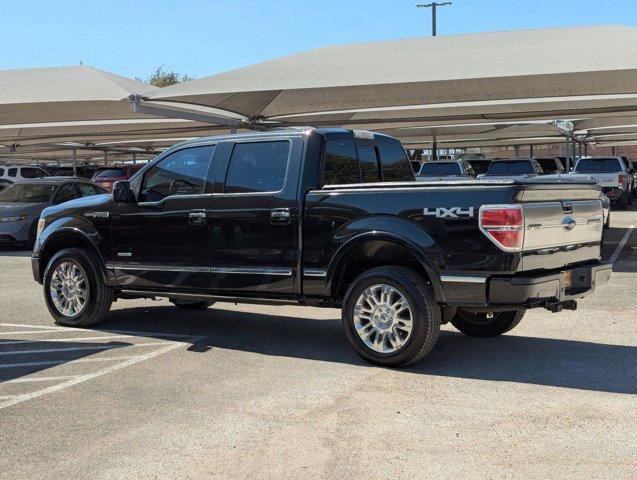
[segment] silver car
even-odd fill
[[[47,177],[40,179],[36,179],[14,183],[0,192],[0,244],[21,245],[27,248],[32,248],[36,238],[37,224],[42,211],[47,207],[54,204],[58,204],[78,198],[108,193],[104,190],[87,179],[63,177]]]

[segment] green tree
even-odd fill
[[[185,74],[181,75],[173,71],[164,70],[164,66],[159,66],[149,77],[144,79],[140,78],[135,78],[139,81],[152,84],[153,85],[160,88],[191,80],[195,78]]]

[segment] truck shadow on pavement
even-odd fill
[[[495,381],[513,382],[615,393],[637,394],[637,351],[635,347],[558,339],[523,337],[510,334],[488,339],[470,338],[458,332],[441,331],[438,344],[425,360],[403,370],[416,374]],[[357,356],[346,341],[338,319],[317,320],[210,308],[206,311],[185,313],[171,307],[154,307],[112,311],[107,328],[142,330],[157,332],[199,335],[205,337],[190,345],[188,351],[202,353],[218,348],[258,353],[262,355],[309,359],[327,362],[336,362],[365,367],[370,366]]]

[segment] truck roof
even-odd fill
[[[269,137],[278,136],[301,135],[310,132],[315,132],[325,136],[349,135],[353,134],[355,138],[367,138],[371,135],[383,137],[396,141],[398,140],[388,135],[372,131],[347,129],[343,128],[317,128],[309,127],[299,127],[277,128],[265,131],[254,131],[230,134],[201,137],[190,139],[176,144],[173,146],[179,146],[202,143],[213,141],[224,141],[238,139]]]

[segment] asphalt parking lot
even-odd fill
[[[637,226],[637,212],[613,212],[603,257],[617,261],[611,283],[581,302],[578,311],[552,314],[544,310],[530,311],[517,329],[496,339],[468,339],[447,325],[434,352],[418,365],[400,371],[371,367],[356,356],[341,335],[338,310],[219,304],[204,312],[183,313],[164,301],[121,301],[115,304],[108,322],[88,331],[56,327],[47,312],[40,288],[31,278],[28,252],[0,251],[0,479],[61,478],[247,478],[407,478],[634,478],[637,470],[637,302],[637,236],[630,227]]]

